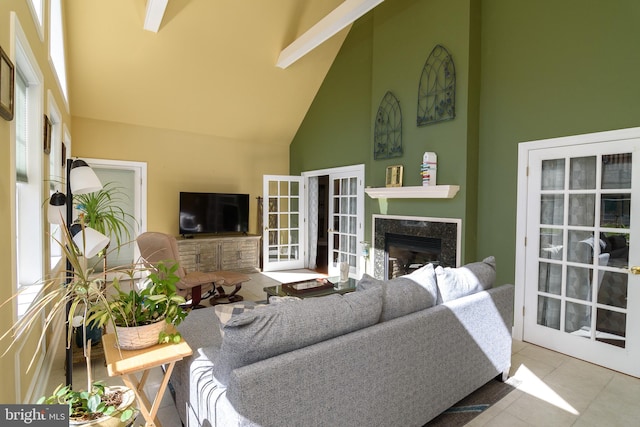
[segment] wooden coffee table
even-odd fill
[[[331,277],[327,278],[334,286],[326,286],[319,282],[315,279],[282,284],[263,288],[267,295],[267,303],[270,297],[279,296],[292,296],[302,298],[306,298],[324,296],[334,294],[343,294],[356,291],[357,279],[350,278],[345,282],[340,282],[338,277]],[[300,290],[296,290],[293,285],[302,285]]]

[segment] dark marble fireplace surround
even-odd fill
[[[461,220],[457,219],[402,216],[374,215],[373,220],[373,272],[375,278],[382,279],[387,278],[387,259],[385,255],[385,240],[387,234],[403,235],[441,240],[441,250],[439,263],[444,267],[455,267],[459,264],[461,225]]]

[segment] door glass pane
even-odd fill
[[[595,216],[595,194],[571,194],[569,197],[569,225],[580,226],[594,226]]]
[[[357,180],[354,176],[353,178],[350,178],[350,185],[349,194],[354,195],[358,194],[357,193]]]
[[[562,190],[564,187],[565,165],[565,159],[553,159],[551,160],[546,160],[542,161],[541,188],[543,190]]]
[[[543,262],[539,263],[539,280],[538,289],[540,292],[544,292],[559,295],[561,294],[562,280],[562,266],[558,264],[554,264]]]
[[[621,308],[627,308],[627,297],[628,275],[627,273],[622,273],[606,271],[598,271],[601,275],[598,292],[597,299],[598,304],[606,305]]]
[[[337,179],[333,181],[334,192],[334,196],[338,196],[341,194],[340,187],[340,181],[341,180]]]
[[[572,266],[567,266],[567,297],[591,302],[591,287],[592,269]]]
[[[604,155],[602,157],[602,182],[601,187],[604,189],[626,189],[631,188],[632,154],[630,153],[622,153],[624,154]]]
[[[562,225],[564,220],[564,195],[541,195],[540,224],[549,225]]]
[[[289,210],[289,199],[287,198],[281,198],[280,201],[280,211],[283,212],[288,212]]]
[[[269,231],[268,235],[269,237],[269,245],[277,245],[278,241],[277,240],[277,231]]]
[[[624,313],[599,308],[597,311],[596,324],[596,340],[602,342],[624,348],[626,347],[626,343],[625,339],[626,335],[626,314]]]
[[[569,230],[568,235],[568,261],[589,264],[593,264],[593,243],[594,241],[593,232],[577,230]]]
[[[562,260],[563,254],[563,231],[559,229],[542,228],[540,231],[540,257],[542,258],[558,260]]]
[[[290,234],[291,236],[291,243],[294,244],[298,244],[299,242],[299,232],[296,230],[291,230]]]
[[[290,195],[293,196],[299,196],[299,183],[296,181],[292,181],[294,182],[290,182]]]
[[[299,198],[295,197],[291,197],[293,198],[290,198],[290,208],[291,212],[298,212],[299,210]]]
[[[348,179],[345,178],[340,180],[341,182],[341,193],[342,195],[346,195],[349,194],[349,190]]]
[[[278,182],[276,181],[270,181],[269,180],[268,185],[269,196],[277,196],[278,194]]]
[[[287,214],[280,214],[279,219],[280,217],[280,222],[279,224],[280,228],[288,228],[289,226],[289,215]]]
[[[291,225],[290,223],[291,228],[298,228],[299,226],[299,215],[297,214],[291,214],[290,217]]]
[[[538,313],[537,324],[559,330],[560,328],[560,314],[561,302],[559,299],[542,296],[538,296]]]
[[[278,210],[278,199],[274,197],[270,197],[269,200],[269,212],[277,212]]]
[[[570,333],[577,336],[581,336],[586,338],[590,338],[591,324],[591,307],[587,305],[570,302],[566,302],[565,323],[565,332]]]
[[[631,203],[631,196],[628,192],[623,194],[603,194],[601,200],[601,226],[611,228],[628,228],[630,225]]]
[[[357,221],[356,217],[350,217],[349,220],[349,233],[355,235],[356,233],[356,227]],[[355,254],[355,251],[354,252]]]
[[[349,210],[349,214],[354,215],[357,213],[357,198],[355,197],[350,197]]]
[[[590,156],[588,157],[572,158],[570,161],[570,168],[569,189],[576,190],[591,189],[595,189],[596,183],[596,156]]]
[[[278,250],[277,246],[269,246],[269,260],[272,261],[277,261],[278,259]]]
[[[270,229],[277,228],[277,215],[275,214],[270,214],[268,215],[268,219],[269,223],[268,226]]]
[[[287,181],[281,181],[280,184],[280,196],[288,196],[289,194],[289,182]]]
[[[603,233],[603,240],[606,245],[606,249],[604,249],[609,256],[608,261],[606,265],[613,267],[624,268],[628,268],[629,262],[629,233],[607,233]]]

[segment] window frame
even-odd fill
[[[19,317],[29,306],[42,287],[40,282],[45,273],[43,256],[44,246],[43,188],[43,149],[42,145],[43,131],[43,96],[44,78],[32,49],[16,15],[14,13],[14,61],[16,65],[16,72],[20,72],[27,84],[27,124],[26,128],[29,183],[16,182],[14,211],[16,279],[14,286],[16,291],[23,290],[17,298],[17,313]],[[16,128],[12,124],[12,144],[16,142]],[[13,175],[15,180],[15,153],[13,159]],[[27,285],[30,289],[22,289]]]

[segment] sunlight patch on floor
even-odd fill
[[[324,274],[318,273],[314,271],[306,269],[299,269],[295,270],[280,271],[268,272],[260,273],[268,277],[281,283],[289,283],[301,281],[310,280],[317,278],[328,277]]]
[[[578,411],[546,384],[524,365],[520,365],[520,366],[512,377],[521,382],[517,388],[521,391],[548,403],[574,415],[581,415]]]

